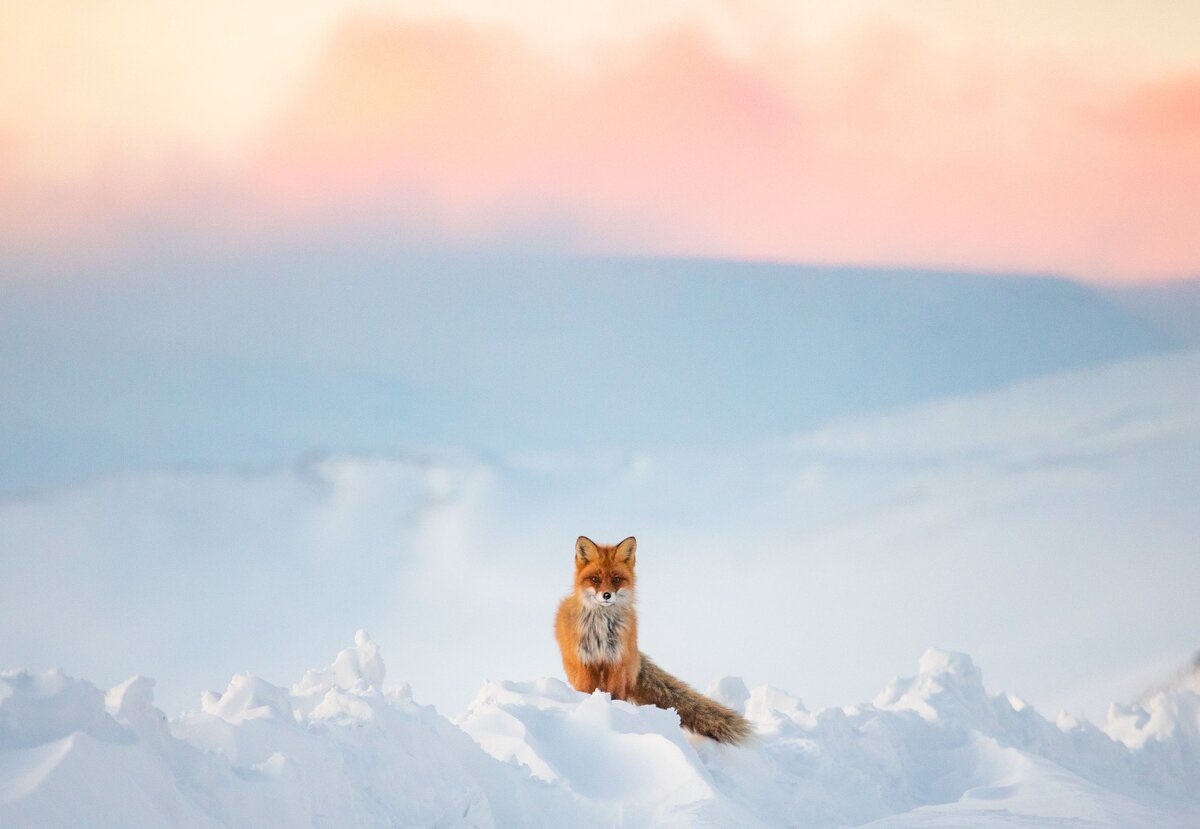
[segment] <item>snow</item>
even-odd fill
[[[199,708],[171,721],[153,705],[153,680],[136,676],[104,693],[90,683],[57,673],[0,673],[0,825],[10,829],[70,827],[273,827],[337,829],[404,826],[475,827],[712,827],[955,826],[1192,827],[1200,821],[1200,675],[1191,667],[1131,705],[1114,706],[1104,730],[1070,716],[1053,723],[1014,695],[988,693],[980,670],[967,655],[931,649],[921,656],[915,676],[893,679],[872,703],[810,711],[789,692],[725,677],[712,685],[709,693],[744,711],[757,733],[746,747],[725,747],[680,731],[675,713],[576,692],[557,678],[486,682],[466,711],[453,721],[414,701],[408,687],[389,685],[379,647],[362,631],[325,669],[310,671],[288,690],[249,674],[235,675],[223,693],[205,692]]]
[[[399,655],[418,700],[457,714],[471,701],[483,679],[554,675],[558,662],[549,624],[569,581],[571,546],[581,532],[612,540],[638,536],[642,648],[698,688],[725,672],[790,689],[812,708],[871,698],[932,641],[977,656],[995,681],[1051,717],[1063,709],[1103,722],[1112,700],[1132,701],[1198,648],[1200,563],[1200,353],[1190,351],[1066,373],[744,444],[636,451],[482,454],[443,450],[395,457],[335,455],[268,469],[160,469],[0,501],[0,667],[60,668],[107,688],[136,672],[156,676],[158,705],[172,717],[195,705],[196,689],[222,687],[233,673],[253,672],[285,688],[340,647],[349,626],[366,626]]]
[[[1172,340],[1086,286],[1066,279],[675,259],[467,253],[369,253],[356,249],[244,255],[194,253],[106,266],[90,260],[82,273],[6,284],[0,314],[0,495],[17,494],[141,470],[179,467],[263,468],[320,451],[396,455],[450,444],[492,454],[525,449],[582,450],[739,442],[827,423],[833,418],[990,388],[1023,378],[1164,351]]]
[[[156,469],[0,500],[0,667],[31,666],[0,675],[0,828],[44,827],[743,826],[965,826],[1194,827],[1200,824],[1200,675],[1193,664],[1172,673],[1196,643],[1200,472],[1200,351],[1091,367],[743,443],[617,451],[332,455],[274,468]],[[727,748],[682,733],[672,713],[577,693],[559,680],[549,621],[569,578],[570,542],[583,530],[599,538],[640,537],[641,646],[673,672],[749,717],[757,732],[750,746]],[[302,670],[341,648],[347,619],[371,628],[388,647],[389,662],[364,632],[322,669]],[[933,641],[982,657],[987,675],[964,653],[923,647]]]

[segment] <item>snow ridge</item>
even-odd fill
[[[377,645],[361,630],[327,669],[310,671],[288,690],[247,674],[234,676],[223,693],[205,692],[199,709],[170,722],[153,704],[153,680],[136,676],[107,692],[59,673],[0,673],[0,825],[7,827],[374,827],[403,825],[468,827],[759,826],[991,826],[1182,827],[1200,824],[1200,677],[1190,671],[1131,705],[1114,705],[1104,731],[1084,720],[1049,721],[1015,696],[987,693],[981,672],[968,656],[931,649],[922,656],[915,677],[894,679],[872,703],[810,712],[798,698],[768,685],[750,690],[737,678],[722,679],[709,694],[745,713],[758,732],[751,745],[736,749],[684,734],[674,713],[580,693],[556,679],[486,682],[469,709],[453,722],[414,701],[408,687],[385,687],[386,669]]]

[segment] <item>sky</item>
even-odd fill
[[[661,254],[818,263],[1058,273],[1101,283],[1172,279],[1200,274],[1200,6],[1173,2],[870,2],[520,2],[323,0],[299,5],[276,0],[49,2],[0,7],[0,244],[16,261],[51,264],[119,258],[163,245],[252,250],[315,240],[368,246],[382,240],[620,254]],[[9,265],[0,279],[27,273]]]

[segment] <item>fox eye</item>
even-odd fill
[[[590,579],[590,581],[594,584],[599,584],[601,580],[598,576],[593,575]]]
[[[615,586],[623,581],[622,577],[616,576],[612,577],[612,582]]]

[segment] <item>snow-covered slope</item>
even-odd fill
[[[1088,286],[1063,279],[669,259],[537,258],[470,254],[373,256],[358,251],[244,257],[215,254],[141,262],[109,272],[92,261],[74,279],[61,272],[4,286],[0,326],[0,494],[37,490],[122,472],[185,465],[225,468],[282,464],[316,451],[397,454],[450,444],[489,454],[528,447],[562,450],[723,443],[816,426],[840,416],[989,388],[1024,378],[1165,351],[1173,340]]]
[[[986,692],[979,669],[964,655],[929,649],[921,659],[916,677],[893,680],[873,703],[809,712],[798,698],[768,686],[749,690],[735,677],[714,684],[709,693],[744,711],[758,731],[751,745],[735,749],[684,735],[673,713],[576,692],[557,679],[486,683],[470,708],[454,722],[413,701],[407,687],[384,687],[385,668],[377,646],[362,632],[328,669],[310,672],[288,690],[247,674],[235,676],[224,693],[204,693],[199,709],[170,722],[152,703],[153,681],[136,676],[106,693],[58,672],[0,674],[0,825],[10,829],[70,827],[218,827],[358,829],[403,826],[473,827],[760,826],[953,826],[1192,827],[1200,824],[1200,695],[1190,674],[1131,707],[1114,707],[1107,734],[1084,721],[1050,722],[1016,697]]]
[[[483,456],[444,451],[398,457],[336,456],[269,470],[160,470],[22,498],[0,498],[0,667],[63,668],[107,687],[138,671],[158,678],[158,704],[173,717],[193,703],[195,689],[218,686],[233,673],[252,669],[270,679],[293,677],[338,649],[349,619],[391,643],[420,699],[454,713],[467,706],[483,678],[552,675],[558,668],[550,621],[571,577],[572,542],[580,532],[613,540],[637,534],[642,647],[673,672],[695,683],[729,672],[791,688],[817,707],[872,697],[884,677],[906,672],[908,660],[931,642],[976,655],[1002,687],[1015,688],[1050,716],[1064,708],[1101,722],[1112,699],[1129,700],[1184,661],[1198,645],[1200,567],[1200,352],[1155,357],[1031,380],[981,395],[962,396],[750,443],[628,453],[517,453]]]

